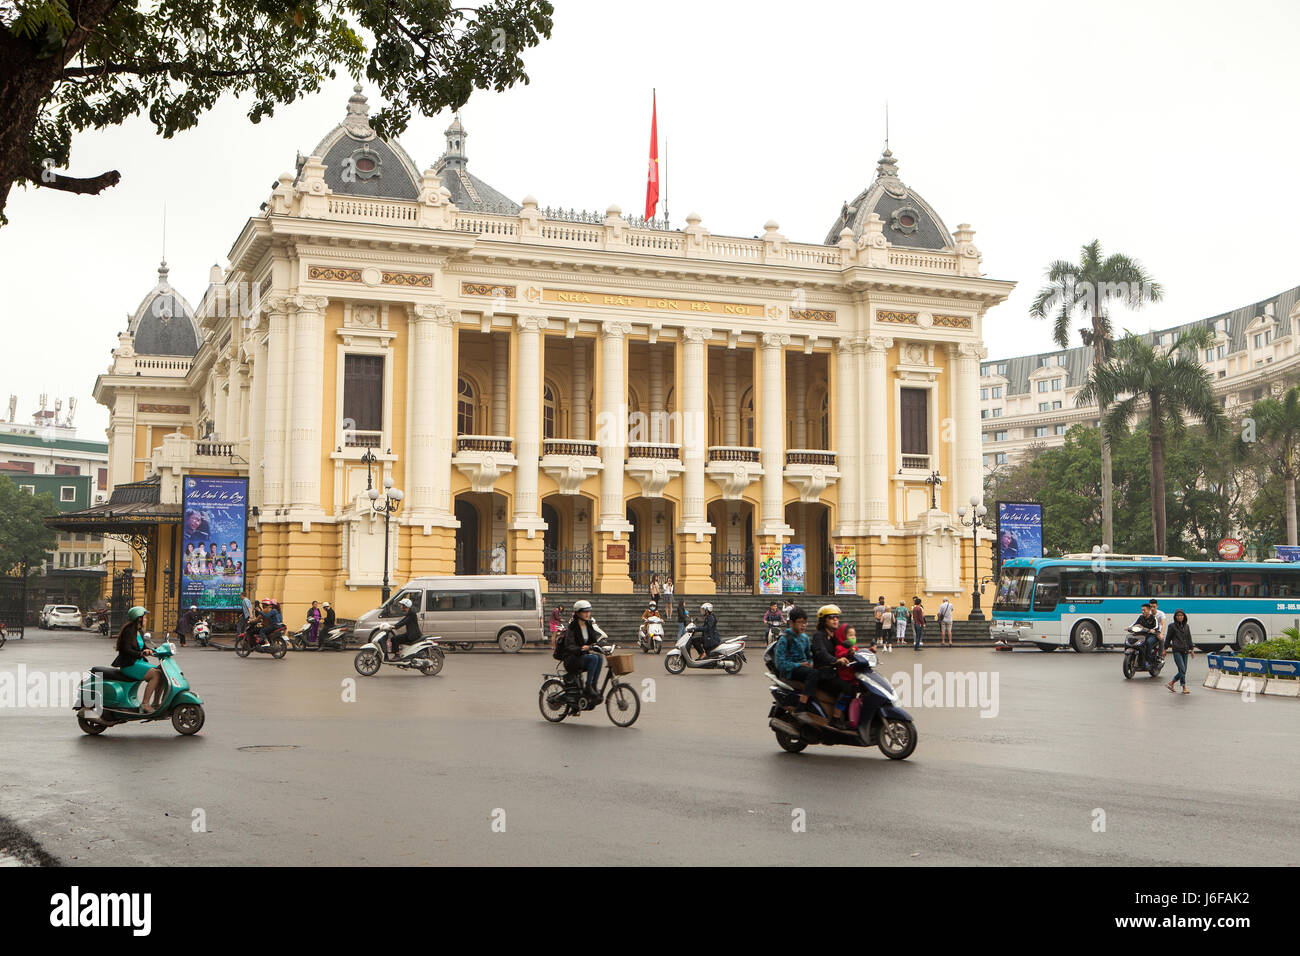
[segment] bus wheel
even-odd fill
[[[1266,636],[1261,626],[1253,621],[1248,621],[1239,627],[1233,649],[1239,652],[1248,644],[1260,643],[1266,640]]]
[[[1098,649],[1101,644],[1101,635],[1096,625],[1088,620],[1077,624],[1071,637],[1071,643],[1075,651],[1079,653],[1089,653]]]

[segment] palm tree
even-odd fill
[[[1158,349],[1147,339],[1129,333],[1115,345],[1113,358],[1101,365],[1094,365],[1077,400],[1080,404],[1095,402],[1108,409],[1103,419],[1104,428],[1113,434],[1124,433],[1135,418],[1144,415],[1149,425],[1151,468],[1151,503],[1156,554],[1167,553],[1164,465],[1166,439],[1181,434],[1188,418],[1202,422],[1211,438],[1218,438],[1226,432],[1226,418],[1213,391],[1212,378],[1199,360],[1199,350],[1208,346],[1211,336],[1208,329],[1200,327],[1181,333],[1167,351]]]
[[[1272,466],[1282,475],[1285,491],[1287,534],[1288,545],[1298,545],[1297,536],[1297,506],[1296,493],[1297,475],[1300,470],[1300,387],[1293,387],[1280,399],[1270,397],[1253,404],[1250,415],[1254,422],[1254,439],[1269,446],[1268,457]]]
[[[1072,322],[1079,311],[1088,318],[1088,324],[1079,330],[1083,344],[1094,348],[1093,369],[1107,362],[1111,352],[1112,326],[1104,305],[1114,299],[1135,310],[1162,298],[1163,288],[1153,281],[1138,261],[1118,253],[1104,258],[1098,239],[1082,247],[1079,263],[1057,260],[1049,265],[1046,275],[1049,284],[1039,291],[1029,312],[1034,318],[1054,320],[1053,337],[1059,347],[1068,349]],[[1104,422],[1101,427],[1102,498],[1102,544],[1113,546],[1111,451]]]

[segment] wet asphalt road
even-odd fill
[[[702,671],[670,677],[659,658],[637,655],[635,681],[654,677],[653,694],[632,729],[614,727],[601,709],[557,726],[542,721],[536,704],[540,675],[554,665],[546,651],[450,653],[441,676],[385,669],[374,679],[356,676],[351,653],[292,653],[282,661],[189,647],[177,659],[207,706],[207,724],[197,737],[181,738],[164,722],[114,727],[98,738],[81,734],[70,709],[0,709],[0,815],[8,816],[63,863],[100,865],[353,864],[736,864],[741,863],[968,864],[1291,864],[1300,830],[1292,809],[1300,784],[1296,747],[1300,702],[1259,697],[1255,702],[1199,687],[1207,665],[1199,653],[1191,668],[1191,695],[1172,695],[1159,680],[1121,678],[1119,654],[959,649],[899,650],[882,658],[882,672],[975,671],[996,693],[996,716],[980,717],[980,707],[911,706],[921,741],[910,760],[891,762],[874,749],[813,747],[796,756],[780,751],[765,723],[769,697],[757,651],[741,676]],[[87,634],[33,631],[0,649],[0,673],[79,670],[112,659],[108,640]],[[345,677],[356,679],[356,702],[343,702]]]

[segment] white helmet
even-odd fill
[[[648,608],[652,610],[657,608],[657,603],[653,600],[648,603]]]
[[[404,598],[399,601],[399,605],[409,610],[413,607],[411,600],[407,598]]]
[[[713,604],[706,602],[701,605],[700,609],[703,612],[711,612],[713,609]]]
[[[574,603],[573,608],[575,615],[584,610],[591,610],[592,606],[590,602],[585,600],[579,600]]]

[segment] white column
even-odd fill
[[[792,367],[792,388],[794,400],[792,446],[801,449],[809,448],[807,429],[807,356],[793,353],[787,358]]]
[[[571,433],[569,437],[576,440],[586,440],[588,436],[588,383],[585,340],[575,338],[572,342],[572,381],[573,395],[571,405]]]
[[[785,523],[783,501],[785,438],[785,382],[783,372],[783,348],[790,343],[788,334],[766,333],[761,338],[762,417],[760,461],[763,467],[761,520],[757,534],[789,537],[794,531]]]
[[[254,347],[254,359],[250,366],[252,386],[249,396],[248,428],[250,443],[250,505],[255,505],[264,510],[267,502],[265,491],[266,471],[265,467],[266,449],[266,414],[269,360],[268,355],[267,336],[265,332],[257,338]]]
[[[664,370],[662,348],[656,344],[650,344],[648,348],[649,354],[649,382],[648,386],[649,420],[649,440],[655,442],[667,441],[668,437],[662,434],[664,405]]]
[[[439,423],[439,385],[455,379],[449,350],[439,355],[440,319],[446,322],[447,310],[437,303],[408,305],[408,348],[410,356],[407,397],[407,409],[410,445],[406,450],[407,517],[412,524],[424,524],[437,509],[435,501],[439,470],[446,471],[449,465],[444,462],[440,467],[437,455]]]
[[[682,331],[682,381],[681,385],[683,422],[682,437],[682,456],[685,470],[682,517],[679,533],[712,534],[715,529],[707,522],[704,496],[708,433],[707,410],[707,330],[688,328]]]
[[[954,422],[952,433],[954,437],[953,470],[949,512],[954,513],[956,509],[967,505],[972,494],[982,496],[981,432],[978,414],[979,362],[986,353],[976,342],[949,345],[949,360],[953,375],[953,392],[950,406],[953,410]]]
[[[547,528],[540,516],[538,477],[542,438],[542,431],[543,333],[548,323],[545,315],[524,315],[518,319],[517,330],[516,459],[514,514],[508,530],[527,530],[529,539]]]
[[[859,518],[859,457],[857,424],[860,420],[855,414],[857,391],[855,369],[855,342],[850,339],[842,339],[837,343],[835,372],[836,382],[836,395],[834,409],[836,451],[838,466],[841,476],[839,483],[839,523],[834,533],[838,535],[856,535]]]
[[[275,296],[270,300],[269,325],[266,342],[265,393],[264,415],[265,419],[263,456],[264,480],[263,488],[264,511],[286,505],[285,467],[287,438],[286,429],[288,394],[287,382],[289,367],[288,339],[289,333],[289,302],[285,296]]]
[[[865,398],[863,444],[861,459],[864,476],[865,498],[861,514],[863,522],[869,526],[879,525],[888,523],[889,474],[893,455],[888,443],[886,353],[893,345],[893,339],[872,336],[866,340],[864,377],[866,392]]]
[[[509,341],[506,335],[498,333],[491,336],[493,347],[493,390],[491,434],[495,436],[506,436],[508,432],[508,413],[509,376],[508,357]]]
[[[625,359],[625,338],[631,331],[631,324],[607,321],[601,327],[601,404],[597,438],[603,462],[599,519],[595,531],[621,534],[630,532],[632,527],[625,517],[623,491],[628,419],[627,410],[627,373]]]
[[[723,444],[727,446],[740,446],[739,433],[740,413],[737,390],[737,357],[735,348],[728,348],[724,355],[723,408]]]
[[[292,477],[290,500],[294,511],[309,514],[321,514],[322,429],[321,398],[323,387],[324,313],[329,299],[316,296],[298,296],[295,303],[297,307],[293,317],[293,392],[291,404],[290,466],[288,471]]]
[[[227,390],[223,423],[221,434],[222,439],[226,441],[237,441],[242,437],[240,431],[240,407],[242,371],[236,356],[232,358],[227,379]]]

